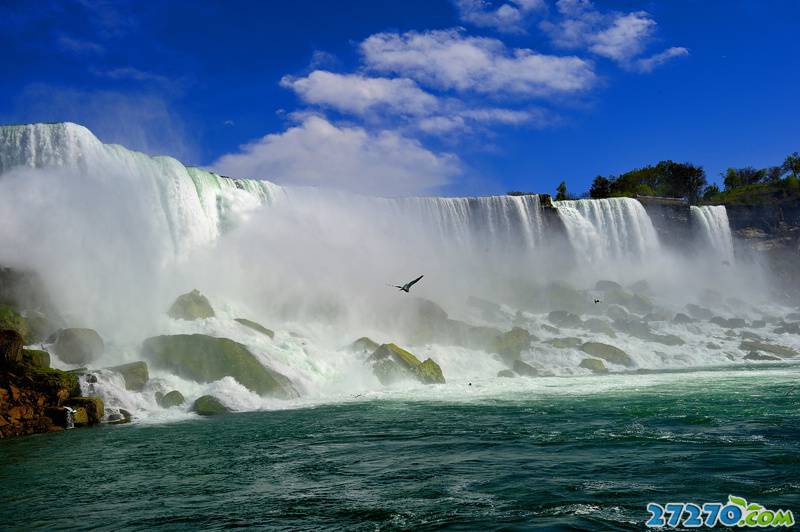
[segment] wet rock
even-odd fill
[[[759,335],[755,333],[748,331],[742,331],[740,335],[742,339],[749,340],[761,341],[762,337]]]
[[[553,334],[559,334],[561,330],[556,327],[546,324],[540,324],[540,328],[545,331],[549,332]]]
[[[274,331],[273,331],[254,321],[242,318],[237,318],[234,320],[244,326],[256,331],[272,339],[274,338]]]
[[[22,354],[23,362],[32,366],[46,368],[50,368],[50,356],[48,352],[43,350],[29,349],[23,349]]]
[[[123,376],[125,383],[126,390],[141,392],[149,380],[149,374],[146,362],[142,361],[138,361],[132,363],[106,368]]]
[[[24,317],[16,310],[10,306],[4,305],[0,305],[0,330],[12,330],[16,332],[25,339],[28,335],[28,324]]]
[[[551,311],[548,315],[548,321],[559,327],[566,327],[577,328],[582,325],[582,321],[579,316],[570,312],[561,310]]]
[[[697,321],[696,320],[683,313],[679,313],[677,314],[676,314],[672,321],[677,324],[685,324],[694,323]]]
[[[693,304],[687,304],[685,307],[689,315],[697,320],[710,320],[714,316],[712,311],[706,308]]]
[[[753,328],[762,328],[766,327],[766,322],[767,321],[759,319],[761,320],[753,320],[750,325]]]
[[[742,359],[753,361],[780,361],[783,359],[774,355],[764,354],[757,351],[751,351]]]
[[[580,362],[579,367],[586,369],[596,374],[605,374],[609,372],[602,360],[597,358],[585,358]]]
[[[211,395],[204,395],[195,400],[195,401],[191,410],[202,416],[211,416],[223,414],[230,412],[230,410],[217,398]]]
[[[446,382],[440,366],[430,358],[428,358],[420,364],[413,368],[413,372],[417,380],[425,384],[443,384]]]
[[[594,357],[599,358],[611,363],[628,367],[633,367],[635,364],[629,355],[621,349],[607,344],[596,342],[586,342],[581,347],[582,351]]]
[[[608,280],[598,280],[595,285],[595,290],[605,292],[616,290],[623,290],[623,286],[616,282]]]
[[[797,356],[799,353],[792,348],[760,341],[745,340],[741,342],[740,349],[744,351],[758,351],[771,354],[783,358],[791,358]]]
[[[558,349],[578,349],[583,344],[583,340],[579,338],[575,337],[565,337],[563,338],[556,338],[548,340],[545,343],[554,347]]]
[[[652,290],[647,280],[643,279],[635,282],[628,287],[632,292],[645,295],[648,295],[652,293]]]
[[[635,317],[622,307],[618,305],[609,305],[606,310],[606,315],[614,321],[630,321],[636,319]]]
[[[94,361],[102,355],[105,348],[103,340],[97,332],[92,329],[84,328],[67,328],[59,331],[56,335],[53,350],[60,360],[68,364],[81,365],[85,365]]]
[[[711,342],[708,342],[705,344],[708,349],[717,350],[721,349],[721,346],[715,343]]]
[[[516,375],[513,370],[507,369],[503,369],[505,370],[502,370],[497,373],[497,377],[504,378],[512,378],[516,377]]]
[[[581,328],[597,334],[604,334],[611,337],[617,337],[613,329],[609,323],[601,319],[597,318],[589,318],[582,322]]]
[[[625,308],[629,311],[638,314],[646,314],[652,311],[653,305],[648,298],[640,294],[632,294],[622,289],[617,289],[606,292],[605,297],[606,303],[619,305]]]
[[[108,413],[107,419],[107,423],[112,425],[121,424],[126,424],[131,422],[132,418],[132,414],[127,410],[119,408],[121,409],[113,409],[113,411]]]
[[[517,373],[518,375],[528,377],[534,377],[539,376],[538,370],[532,366],[521,360],[514,360],[513,371]]]
[[[103,419],[105,410],[103,400],[99,397],[72,397],[65,402],[65,406],[69,406],[77,411],[81,409],[85,411],[87,416],[87,420],[86,424],[93,425],[100,423]],[[76,419],[75,424],[79,425],[76,412]]]
[[[172,318],[190,321],[214,317],[215,313],[207,298],[195,289],[190,292],[179,296],[172,305],[168,311],[168,315]]]
[[[790,313],[785,316],[785,320],[790,321],[796,322],[800,321],[800,312],[792,312],[794,313]]]
[[[367,337],[361,337],[353,342],[350,346],[351,351],[366,353],[373,353],[381,345]]]
[[[423,362],[407,350],[401,348],[395,344],[391,343],[382,345],[367,359],[367,363],[371,365],[374,373],[383,385],[388,385],[406,379],[415,379],[426,384],[444,383],[445,380],[440,367],[430,358]]]
[[[516,327],[511,330],[496,337],[492,351],[498,354],[509,363],[514,360],[519,359],[521,353],[527,351],[530,347],[533,338],[527,330]]]
[[[185,403],[185,399],[183,395],[177,390],[173,390],[164,395],[160,399],[156,398],[158,403],[162,408],[169,408],[182,405]]]
[[[0,367],[6,367],[13,366],[22,362],[23,356],[22,349],[23,343],[23,339],[17,330],[0,330]]]
[[[796,334],[800,335],[800,323],[785,323],[785,322],[778,325],[774,330],[775,333],[780,334]]]

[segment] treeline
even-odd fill
[[[729,168],[722,174],[723,190],[713,183],[709,185],[703,168],[689,163],[680,163],[668,160],[649,166],[632,170],[617,176],[596,176],[589,191],[581,197],[595,198],[653,196],[687,199],[691,203],[761,203],[800,198],[800,155],[796,152],[787,156],[781,165],[758,169],[752,167]],[[573,198],[567,190],[567,184],[562,180],[556,191],[556,200]]]

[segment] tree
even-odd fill
[[[741,187],[760,183],[765,181],[768,176],[768,171],[764,169],[756,169],[749,166],[742,168],[728,168],[723,177],[724,184],[726,190],[730,190]]]
[[[786,172],[790,173],[793,178],[798,179],[798,174],[800,174],[800,155],[797,151],[787,156],[781,168]]]
[[[714,197],[720,193],[719,187],[713,183],[706,187],[703,192],[702,199],[705,201],[712,201]]]
[[[612,181],[602,176],[597,176],[594,180],[589,191],[589,196],[596,199],[607,198],[611,196],[611,187]]]
[[[569,199],[567,188],[565,181],[562,181],[558,186],[556,190],[557,192],[556,197],[556,201],[566,200]]]

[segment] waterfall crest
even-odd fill
[[[731,264],[734,259],[733,240],[726,209],[724,205],[717,206],[692,206],[691,209],[692,220],[698,229],[703,239],[719,257],[721,261],[727,261]]]

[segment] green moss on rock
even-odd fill
[[[17,332],[25,339],[27,338],[29,332],[28,328],[28,324],[24,317],[12,307],[7,305],[0,305],[0,329],[5,330],[13,330]]]
[[[89,424],[93,425],[102,422],[104,415],[104,405],[103,400],[99,397],[92,396],[88,397],[72,397],[65,402],[65,405],[75,409],[83,408],[87,412]]]
[[[125,382],[125,388],[128,390],[142,392],[149,379],[149,374],[146,362],[142,361],[138,361],[132,363],[106,368],[122,375]]]
[[[425,384],[443,384],[446,382],[440,366],[430,358],[428,358],[413,369],[416,379]]]
[[[405,379],[415,379],[426,384],[444,383],[445,380],[440,367],[430,358],[423,362],[411,353],[393,343],[380,345],[366,361],[372,365],[373,371],[383,385],[387,385]]]
[[[274,331],[273,331],[254,321],[242,318],[236,318],[235,321],[249,328],[267,336],[272,339],[274,338]]]
[[[539,376],[538,370],[529,364],[521,360],[515,360],[513,366],[513,371],[521,376],[530,377],[534,377]]]
[[[159,401],[159,405],[163,408],[169,408],[182,405],[185,403],[185,399],[183,395],[177,390],[173,390],[164,395]]]
[[[83,365],[87,364],[95,360],[103,354],[104,350],[104,342],[98,333],[92,329],[82,328],[67,328],[58,332],[55,339],[54,350],[59,359],[68,364]]]
[[[195,289],[190,292],[179,296],[175,301],[168,311],[168,315],[173,318],[189,321],[214,317],[215,313],[207,298]]]
[[[50,356],[48,352],[43,350],[27,349],[22,349],[22,356],[23,362],[32,366],[47,368],[50,368]]]
[[[203,383],[216,381],[226,376],[230,376],[255,393],[283,398],[293,398],[299,395],[288,378],[280,373],[262,365],[254,355],[243,345],[226,338],[218,338],[199,334],[185,335],[160,336],[147,339],[143,344],[143,354],[152,362],[154,366],[168,370],[181,377]]]
[[[597,358],[585,358],[580,362],[579,367],[586,369],[596,374],[604,374],[609,372],[605,365],[603,361]]]
[[[220,400],[213,396],[209,395],[204,395],[195,400],[195,401],[191,410],[202,416],[211,416],[223,414],[230,412],[230,411]]]
[[[628,367],[633,367],[635,364],[628,354],[616,347],[607,344],[596,342],[586,342],[581,347],[582,351],[594,357],[599,358],[611,363]]]
[[[350,347],[353,351],[362,352],[367,352],[372,353],[381,346],[379,344],[368,337],[361,337],[353,342]]]
[[[522,352],[527,351],[530,347],[533,338],[527,330],[515,326],[513,329],[496,337],[492,347],[492,351],[500,355],[505,360],[510,363],[520,358]]]
[[[556,338],[548,340],[544,342],[558,349],[575,349],[580,348],[584,341],[579,338],[575,337],[567,337],[563,338]]]

